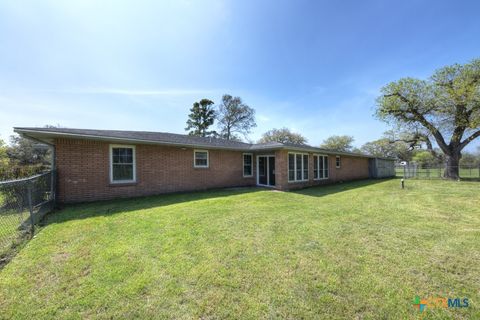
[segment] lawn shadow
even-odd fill
[[[145,196],[141,197],[127,198],[71,204],[63,205],[46,215],[39,225],[45,226],[52,224],[61,223],[72,220],[78,220],[101,216],[107,216],[134,211],[166,206],[189,202],[233,196],[249,193],[258,192],[265,190],[265,188],[257,187],[240,187],[236,188],[229,188],[215,189],[204,191],[195,191]]]
[[[164,194],[141,197],[119,199],[66,205],[50,213],[44,218],[40,224],[44,226],[51,224],[61,223],[72,220],[78,220],[101,216],[107,216],[134,211],[166,206],[195,201],[227,197],[267,190],[272,190],[259,187],[241,187],[237,188],[227,188],[204,191],[193,191],[189,192]],[[372,185],[386,181],[387,179],[369,179],[367,180],[362,180],[316,186],[298,190],[290,191],[291,193],[309,196],[320,197]]]
[[[361,188],[392,180],[393,179],[399,179],[394,177],[395,178],[375,179],[368,179],[337,183],[331,184],[327,184],[318,186],[314,186],[298,190],[290,191],[293,193],[308,196],[317,197],[321,197],[337,193],[348,191],[354,189]]]
[[[480,178],[471,177],[463,178],[461,176],[460,181],[465,182],[480,182]]]

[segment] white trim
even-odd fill
[[[209,168],[209,152],[208,150],[200,149],[194,149],[193,152],[193,162],[194,168]],[[198,152],[203,152],[207,153],[207,164],[206,166],[200,165],[196,165],[196,153]]]
[[[329,178],[329,166],[326,170],[325,168],[325,164],[326,162],[328,166],[328,155],[324,154],[314,154],[313,153],[312,158],[316,156],[317,158],[317,169],[319,173],[319,177],[320,175],[320,157],[324,157],[326,160],[327,161],[321,160],[324,161],[323,166],[324,169],[322,170],[326,172],[326,177],[320,178],[315,178],[315,176],[313,176],[313,180],[317,181],[324,180],[328,180]]]
[[[335,165],[337,169],[340,168],[341,168],[341,157],[340,155],[336,155],[335,158]],[[338,160],[339,165],[337,165],[337,158]]]
[[[253,153],[242,153],[242,165],[243,163],[242,170],[242,174],[244,178],[254,177],[253,176],[253,163],[254,159],[253,157]],[[245,167],[245,160],[244,156],[246,155],[250,155],[251,159],[251,174],[249,175],[245,175],[244,167]]]
[[[133,145],[113,144],[109,144],[109,171],[110,183],[113,184],[134,183],[136,183],[136,147],[137,146]],[[132,150],[132,155],[133,175],[133,179],[131,180],[113,180],[113,148],[131,148]]]
[[[309,177],[306,180],[304,177],[304,170],[303,166],[304,162],[303,156],[306,155],[308,158],[308,167],[310,163],[310,161],[309,157],[310,157],[309,153],[295,152],[288,152],[287,157],[287,177],[288,183],[296,183],[305,182],[309,181]],[[294,155],[294,180],[290,180],[289,173],[289,156],[290,154]],[[301,165],[302,179],[298,180],[297,177],[297,164],[296,155],[302,155]],[[310,176],[309,168],[307,168],[308,172],[308,176]]]
[[[256,181],[258,186],[269,187],[275,187],[275,185],[270,185],[269,166],[269,158],[274,158],[275,160],[275,155],[257,155],[256,160]],[[267,184],[260,184],[259,181],[259,171],[260,173],[259,166],[259,159],[260,157],[264,157],[267,158],[267,163],[266,161],[267,167],[266,172],[267,180]],[[274,175],[276,174],[274,171]]]

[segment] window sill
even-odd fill
[[[197,166],[192,167],[195,169],[209,169],[208,165],[207,167]]]
[[[320,178],[316,179],[312,179],[315,181],[320,181],[327,180],[330,178]]]
[[[308,179],[306,180],[300,180],[288,181],[288,183],[304,183],[310,181]]]
[[[119,187],[130,186],[134,186],[138,184],[136,181],[131,181],[133,182],[110,182],[109,185],[111,187]]]
[[[243,178],[253,178],[253,175],[251,175],[245,176],[244,174]]]

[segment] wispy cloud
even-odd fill
[[[115,95],[138,96],[184,96],[188,95],[209,94],[213,94],[219,91],[217,90],[193,89],[166,89],[156,90],[136,89],[114,88],[80,88],[78,89],[55,90],[53,91],[61,93],[82,94],[94,94]]]

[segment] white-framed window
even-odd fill
[[[302,153],[288,153],[288,181],[290,182],[307,181],[308,179],[309,155]]]
[[[341,166],[341,158],[340,156],[336,156],[336,168],[340,168]]]
[[[243,177],[252,177],[253,175],[253,154],[251,153],[243,153]]]
[[[209,166],[209,154],[208,150],[194,150],[194,167],[197,168],[208,168]]]
[[[328,156],[324,155],[313,155],[314,167],[314,179],[317,180],[328,179],[329,175],[328,168]]]
[[[110,183],[129,183],[136,182],[136,163],[135,146],[125,145],[110,145]]]

